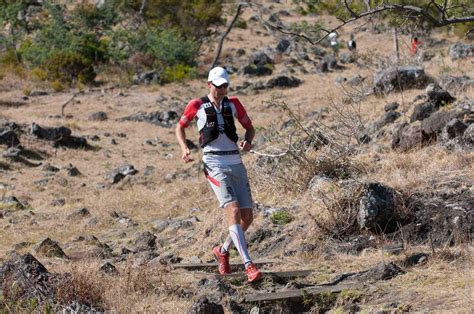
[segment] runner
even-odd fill
[[[354,34],[351,33],[350,38],[350,39],[347,43],[347,48],[351,51],[355,51],[357,47],[356,42],[354,38]]]
[[[249,227],[253,220],[253,203],[247,173],[240,156],[239,148],[246,152],[250,151],[255,133],[252,123],[239,99],[235,97],[227,97],[227,89],[229,85],[229,79],[227,71],[221,67],[215,67],[209,72],[208,79],[209,94],[204,97],[191,100],[188,104],[176,128],[176,135],[182,151],[182,158],[185,163],[194,161],[186,144],[185,130],[193,119],[197,118],[197,124],[200,136],[199,141],[203,151],[204,172],[219,202],[225,213],[229,228],[229,235],[223,245],[213,248],[213,252],[219,262],[219,273],[224,274],[230,274],[229,253],[230,246],[233,242],[244,262],[249,283],[261,279],[262,274],[253,263],[249,255],[244,233]],[[246,130],[244,140],[237,144],[238,138],[234,122],[235,117]]]
[[[416,37],[415,36],[412,40],[410,49],[410,53],[414,56],[417,55],[419,48],[421,44],[421,41]]]

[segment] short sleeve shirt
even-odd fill
[[[199,132],[203,128],[206,122],[206,115],[204,107],[206,103],[201,99],[193,99],[187,105],[182,116],[179,121],[179,124],[184,127],[188,127],[192,120],[196,119]],[[227,151],[238,150],[237,144],[231,140],[221,131],[218,137],[203,148],[203,152],[216,151]],[[228,97],[228,104],[232,110],[233,115],[245,129],[252,127],[252,122],[248,116],[244,107],[237,97]],[[242,162],[239,154],[231,155],[209,155],[203,154],[203,160],[206,164],[213,165],[227,165],[238,164]],[[219,109],[216,108],[218,124],[220,128],[223,128],[224,122],[223,118]]]

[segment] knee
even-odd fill
[[[235,218],[241,218],[241,214],[238,205],[234,204],[229,204],[226,209],[227,209],[228,214]]]

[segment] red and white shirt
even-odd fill
[[[197,119],[197,124],[198,130],[201,130],[204,126],[206,122],[206,115],[203,100],[198,98],[190,101],[187,105],[182,116],[179,121],[179,124],[183,127],[188,127],[193,119]],[[203,148],[203,152],[216,151],[229,151],[238,150],[238,144],[229,139],[225,133],[220,133],[218,137]],[[251,127],[252,123],[239,99],[232,96],[228,98],[232,110],[233,116],[237,118],[241,125],[246,129]],[[203,154],[203,161],[209,165],[229,165],[238,164],[242,162],[239,154],[229,155],[209,155]],[[224,122],[220,109],[222,106],[222,102],[219,107],[215,106],[217,114],[218,125],[223,128]]]

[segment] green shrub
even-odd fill
[[[247,22],[244,20],[240,18],[235,22],[234,27],[242,29],[247,29]]]
[[[194,40],[184,38],[179,32],[172,30],[155,30],[147,33],[145,39],[145,51],[156,59],[158,64],[166,66],[170,66],[178,64],[193,65],[197,56],[198,46]]]
[[[92,63],[92,61],[77,53],[72,52],[55,51],[51,55],[42,65],[41,67],[47,74],[47,79],[52,81],[57,80],[69,84],[75,81],[78,81],[82,83],[88,83],[93,81],[96,75]]]
[[[290,223],[292,220],[293,222],[294,217],[286,211],[284,210],[278,210],[271,215],[270,219],[274,224],[283,225]]]
[[[164,70],[161,75],[161,81],[162,83],[166,83],[176,81],[181,81],[189,79],[196,78],[197,76],[197,72],[195,68],[185,65],[181,64],[177,64],[170,67],[166,67]]]
[[[65,88],[64,84],[62,83],[58,80],[55,80],[50,83],[51,88],[56,92],[60,92],[64,90]]]

